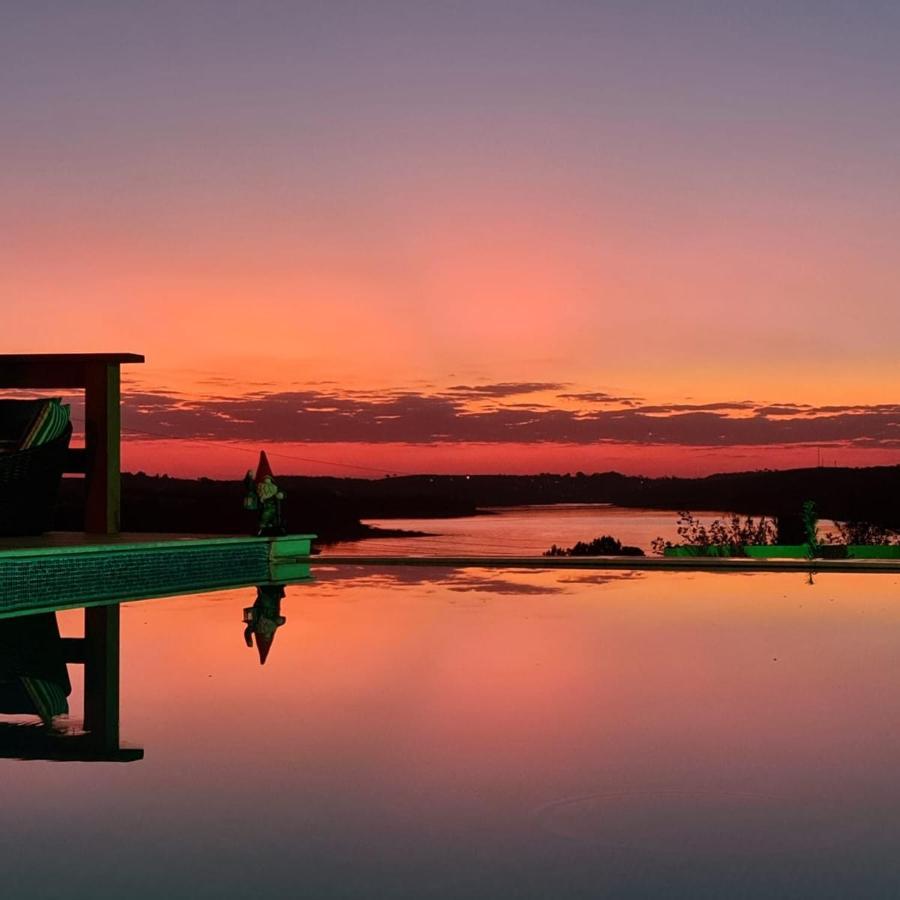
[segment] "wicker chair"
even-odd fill
[[[50,527],[73,427],[69,424],[59,437],[47,443],[23,450],[0,453],[0,535],[39,535]]]

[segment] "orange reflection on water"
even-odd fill
[[[127,605],[123,614],[123,703],[142,719],[141,740],[152,745],[145,727],[169,729],[179,720],[197,734],[246,717],[251,724],[235,728],[228,741],[249,753],[261,743],[285,762],[309,751],[311,742],[341,756],[358,751],[367,759],[378,748],[399,779],[418,763],[432,772],[459,766],[492,778],[514,769],[542,784],[551,773],[575,788],[599,777],[645,782],[650,762],[655,780],[688,769],[699,780],[789,782],[822,755],[866,768],[884,764],[896,747],[880,729],[885,720],[874,709],[896,680],[893,639],[900,639],[900,607],[890,602],[897,582],[868,576],[822,576],[810,587],[800,575],[685,575],[403,570],[344,578],[326,569],[319,583],[289,588],[283,609],[287,616],[265,668],[242,646],[238,609],[249,602],[245,591]],[[277,731],[281,741],[271,747],[267,736]]]
[[[438,896],[479,895],[473,886],[497,878],[528,896],[549,896],[567,886],[612,896],[641,887],[642,896],[670,896],[673,884],[686,895],[735,895],[734,890],[817,892],[852,871],[853,883],[884,891],[897,875],[891,839],[899,823],[900,786],[894,776],[900,745],[898,580],[895,576],[839,575],[745,575],[414,569],[328,568],[323,560],[314,583],[289,587],[281,609],[286,618],[264,667],[242,640],[241,609],[253,601],[252,589],[128,604],[122,611],[122,733],[146,747],[145,761],[101,776],[81,768],[77,782],[91,795],[91,817],[78,819],[87,834],[107,815],[126,828],[138,807],[141,833],[188,868],[211,864],[222,877],[247,877],[215,849],[228,833],[275,868],[265,876],[281,885],[276,862],[289,846],[292,865],[302,867],[310,895],[342,885],[393,887],[425,877]],[[40,788],[25,778],[9,788],[10,809],[33,799]],[[70,632],[78,614],[65,614]]]

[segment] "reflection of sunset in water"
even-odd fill
[[[91,798],[90,811],[68,806],[66,826],[97,835],[108,816],[126,831],[136,828],[188,873],[215,859],[216,879],[245,877],[218,851],[264,798],[268,838],[263,842],[241,828],[244,847],[271,864],[262,881],[273,888],[289,876],[273,862],[289,843],[295,865],[308,864],[311,892],[340,882],[351,896],[366,882],[408,897],[424,877],[439,897],[458,896],[459,886],[494,880],[537,898],[562,889],[616,892],[635,882],[650,896],[750,884],[762,891],[788,885],[811,892],[849,868],[868,867],[861,884],[895,884],[891,842],[900,795],[893,785],[900,711],[894,703],[900,621],[895,576],[819,575],[811,587],[802,575],[741,575],[416,569],[319,568],[312,584],[289,587],[281,608],[288,618],[263,668],[243,644],[241,615],[253,592],[246,590],[127,604],[122,611],[122,735],[146,747],[146,759],[113,777],[94,769],[19,769],[7,792],[7,813],[34,822],[51,789]],[[78,630],[78,613],[61,613],[63,633]],[[101,861],[89,852],[86,872]]]

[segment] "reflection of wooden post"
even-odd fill
[[[92,533],[110,534],[119,532],[120,511],[120,373],[118,364],[96,362],[86,365],[85,382],[86,503],[85,512],[85,531]]]
[[[120,609],[119,605],[85,608],[84,729],[91,732],[98,747],[110,752],[119,747],[119,661]]]

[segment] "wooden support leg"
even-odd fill
[[[84,713],[85,729],[93,734],[98,749],[111,751],[119,747],[119,665],[120,609],[119,605],[85,608],[85,634]]]
[[[85,408],[86,490],[85,530],[90,533],[110,534],[119,532],[120,516],[120,377],[118,365],[96,364],[88,367],[86,373]]]

